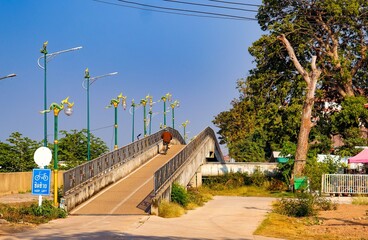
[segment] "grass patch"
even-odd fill
[[[259,235],[269,237],[285,239],[302,240],[312,240],[317,239],[332,240],[341,239],[340,237],[330,233],[327,234],[323,233],[312,232],[307,229],[307,226],[319,224],[318,218],[312,217],[298,218],[285,216],[277,213],[272,213],[268,214],[267,218],[264,220],[254,233],[254,235]]]
[[[353,197],[352,202],[352,204],[357,205],[368,205],[368,197],[360,196],[356,197]]]
[[[214,197],[208,193],[203,191],[202,188],[191,188],[187,190],[177,184],[174,184],[172,193],[171,197],[173,202],[162,201],[159,205],[158,212],[160,217],[168,218],[179,217],[184,214],[185,214],[187,210],[192,210],[198,207],[202,206],[208,201]]]
[[[65,218],[68,214],[62,209],[53,207],[53,202],[49,200],[44,200],[41,207],[38,206],[38,203],[23,203],[15,205],[16,204],[0,204],[0,214],[1,218],[13,223],[25,223],[25,222],[34,224],[38,224],[45,223],[53,219],[60,218]]]
[[[300,219],[290,217],[275,213],[270,213],[267,217],[256,230],[254,233],[256,235],[260,235],[270,237],[289,239],[305,239],[305,237],[308,237],[305,232],[306,228],[302,220]]]
[[[265,187],[259,187],[251,185],[249,186],[244,186],[233,188],[225,188],[221,189],[215,188],[216,189],[211,188],[208,186],[203,186],[202,189],[203,192],[216,196],[239,196],[248,197],[252,196],[257,197],[274,197],[278,198],[283,197],[289,197],[293,196],[293,193],[289,192],[281,191],[270,191]]]
[[[172,218],[179,217],[184,214],[185,214],[185,209],[180,204],[172,202],[162,201],[159,205],[158,209],[159,215],[160,217],[167,218]]]

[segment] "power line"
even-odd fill
[[[135,2],[123,0],[118,0],[118,1],[131,4],[140,6],[166,10],[175,11],[186,12],[204,14],[217,16],[226,17],[242,20],[256,20],[258,19],[246,17],[233,15],[218,13],[209,12],[192,10],[176,8],[164,7],[153,5],[146,4]]]
[[[208,1],[223,3],[230,4],[239,5],[250,6],[259,7],[262,5],[252,4],[243,3],[233,2],[228,1],[216,0],[210,0]]]
[[[173,0],[162,0],[164,1],[176,3],[192,5],[207,7],[211,7],[225,9],[237,10],[240,11],[253,12],[257,13],[258,12],[257,10],[253,10],[241,8],[231,7],[221,6],[209,4],[205,4],[197,3],[188,2]]]
[[[147,8],[132,6],[124,4],[121,4],[109,2],[101,0],[93,0],[93,1],[105,4],[117,6],[121,7],[137,9],[147,11],[163,13],[176,15],[189,16],[194,17],[211,18],[218,19],[237,20],[258,20],[256,19],[251,19],[253,18],[247,19],[241,19],[234,16],[235,17],[230,17],[212,16],[200,15],[196,14],[182,13],[173,12],[160,10],[156,10]]]

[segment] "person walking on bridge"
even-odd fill
[[[169,145],[172,139],[172,134],[166,129],[165,129],[161,136],[161,137],[163,141],[164,150],[164,154],[166,154],[169,147]]]

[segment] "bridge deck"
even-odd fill
[[[129,175],[109,187],[79,206],[70,213],[73,215],[119,215],[142,214],[147,214],[145,211],[147,207],[144,202],[144,201],[150,194],[153,190],[154,186],[153,177],[154,173],[180,151],[184,148],[184,145],[171,145],[169,150],[166,155],[159,154],[151,160]]]

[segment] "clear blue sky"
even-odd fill
[[[1,31],[0,44],[0,77],[15,72],[17,77],[0,81],[0,100],[2,104],[0,131],[0,141],[5,141],[10,134],[17,131],[34,140],[41,141],[43,137],[43,117],[39,112],[43,107],[43,70],[38,67],[37,62],[43,42],[48,41],[48,52],[50,53],[83,45],[82,50],[58,55],[47,64],[48,106],[53,102],[59,102],[67,96],[75,103],[74,114],[70,117],[60,113],[59,120],[59,129],[65,130],[86,128],[86,92],[82,87],[85,67],[89,68],[91,77],[117,71],[118,75],[99,79],[90,87],[90,121],[92,133],[104,140],[109,148],[113,149],[113,133],[114,113],[113,109],[105,109],[112,98],[116,98],[120,92],[127,96],[128,106],[133,98],[137,103],[148,94],[152,95],[155,102],[169,91],[173,96],[173,100],[180,100],[180,107],[175,110],[175,123],[177,129],[182,132],[181,124],[186,120],[191,121],[187,128],[189,139],[196,135],[208,126],[215,128],[212,121],[217,114],[230,108],[230,101],[239,96],[236,86],[236,80],[245,76],[252,67],[252,59],[248,52],[248,47],[263,34],[256,21],[243,21],[183,16],[142,10],[106,4],[90,0],[38,1],[2,0],[0,4],[0,27]],[[135,1],[137,2],[165,6],[246,16],[254,18],[255,13],[186,5],[157,0]],[[131,142],[132,117],[128,112],[119,107],[119,147]],[[152,119],[152,132],[156,132],[163,121],[163,102],[154,105],[153,112],[157,113]],[[136,109],[135,134],[143,133],[143,109]],[[53,116],[50,112],[48,116],[48,141],[53,142]],[[238,3],[261,4],[260,0],[237,0]],[[202,0],[194,3],[219,4],[214,2]],[[256,10],[255,7],[235,5],[243,8]],[[166,122],[171,126],[170,112]],[[112,3],[124,4],[118,1],[108,0]],[[234,6],[228,3],[221,6]]]

